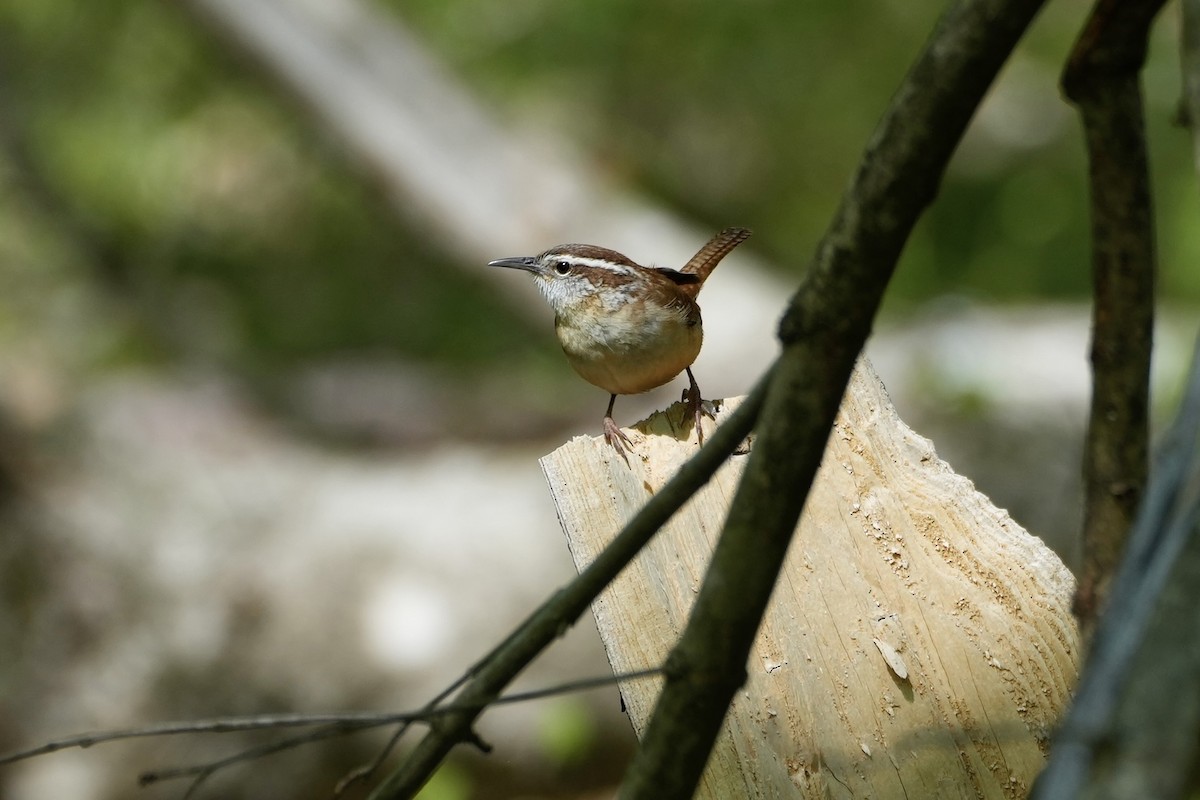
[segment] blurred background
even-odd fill
[[[642,263],[678,266],[718,228],[745,225],[756,234],[718,270],[702,298],[708,340],[696,374],[708,397],[742,394],[772,355],[771,326],[802,273],[879,116],[943,6],[892,2],[661,3],[524,0],[188,0],[182,2],[7,0],[0,18],[0,751],[83,730],[240,713],[414,707],[456,676],[573,571],[535,460],[572,435],[597,435],[605,396],[573,375],[556,346],[549,312],[520,274],[483,268],[485,261],[576,240],[614,247]],[[1058,2],[1040,17],[987,100],[903,257],[869,351],[902,416],[957,469],[1073,565],[1079,514],[1078,457],[1086,412],[1089,261],[1083,136],[1056,82],[1087,5]],[[425,798],[602,797],[613,788],[633,743],[615,688],[489,713],[480,732],[501,746],[489,757],[461,752],[425,792]],[[1180,87],[1175,6],[1156,25],[1145,83],[1159,230],[1161,319],[1154,375],[1156,420],[1172,410],[1200,307],[1200,209],[1189,132],[1175,123]],[[138,770],[213,759],[259,740],[194,738],[61,753],[0,770],[0,797],[116,798],[131,795]],[[218,775],[205,790],[212,797],[327,797],[340,775],[372,756],[381,739],[367,736],[322,744]],[[588,617],[524,679],[527,687],[603,673],[608,667]],[[677,398],[681,384],[617,403],[623,425]],[[139,790],[142,797],[180,797],[181,785]]]

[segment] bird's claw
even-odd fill
[[[629,460],[625,448],[622,443],[632,449],[633,443],[615,421],[611,416],[605,416],[603,423],[604,439],[625,461],[628,466]]]
[[[716,418],[710,403],[706,403],[702,398],[700,390],[689,368],[688,370],[689,386],[684,390],[681,401],[686,404],[686,414],[692,417],[699,445],[703,445],[703,436],[702,417],[706,414],[711,418]]]

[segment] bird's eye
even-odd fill
[[[560,275],[565,275],[569,273],[571,266],[569,262],[565,260],[560,260],[555,263],[554,268],[555,272]]]

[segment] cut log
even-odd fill
[[[1079,637],[1070,609],[1074,579],[1055,554],[936,457],[932,444],[903,425],[869,365],[861,361],[853,375],[782,574],[748,663],[749,679],[730,710],[697,797],[1023,798],[1044,761],[1051,730],[1066,706],[1079,668]],[[612,667],[619,673],[660,665],[683,629],[747,456],[736,454],[592,606]],[[629,467],[598,438],[578,437],[541,460],[576,566],[588,564],[627,520],[697,448],[681,404],[635,425]],[[622,692],[634,730],[641,736],[661,685],[659,681],[623,683]],[[736,405],[736,400],[719,401],[715,425]]]

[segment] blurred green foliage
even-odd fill
[[[471,778],[458,769],[452,761],[437,770],[417,795],[417,800],[467,800],[473,796]]]
[[[502,101],[516,123],[550,124],[565,129],[613,173],[716,227],[736,223],[755,228],[755,247],[765,248],[776,263],[799,270],[807,261],[888,99],[943,8],[943,3],[847,2],[693,2],[641,3],[634,0],[519,0],[498,5],[484,0],[388,0],[395,11],[413,23],[473,82]],[[951,291],[1004,301],[1081,298],[1089,293],[1085,160],[1076,114],[1059,98],[1058,74],[1089,6],[1051,3],[1023,43],[951,167],[939,200],[913,237],[889,298],[903,306]],[[1179,90],[1177,18],[1165,12],[1157,26],[1146,76],[1148,115],[1160,215],[1164,296],[1192,302],[1199,300],[1200,206],[1187,131],[1172,126]]]
[[[64,282],[85,274],[133,312],[132,352],[185,352],[259,364],[365,349],[458,364],[553,351],[551,337],[535,332],[394,217],[376,187],[278,90],[192,19],[167,3],[114,0],[89,4],[54,0],[11,0],[0,7],[0,109],[25,135],[30,163],[53,190],[51,204],[30,202],[15,166],[0,159],[0,287],[21,282],[13,277],[58,269]],[[893,88],[935,21],[942,5],[866,2],[758,3],[508,0],[388,0],[484,98],[515,125],[548,125],[572,137],[615,180],[629,183],[715,228],[740,223],[756,229],[755,245],[786,269],[804,266]],[[1087,227],[1082,140],[1074,114],[1058,97],[1057,74],[1086,10],[1082,4],[1052,4],[1025,42],[956,159],[938,202],[913,237],[889,299],[894,311],[943,293],[967,293],[986,299],[1082,298],[1088,292]],[[1164,297],[1194,303],[1200,299],[1198,200],[1187,133],[1170,125],[1178,93],[1175,18],[1169,13],[1158,24],[1146,80],[1161,235]],[[88,262],[88,238],[112,259],[106,266]],[[0,300],[0,321],[21,312]],[[83,222],[82,232],[62,223],[67,216]]]
[[[538,720],[538,738],[545,758],[561,769],[568,769],[574,764],[584,762],[588,754],[597,748],[599,736],[594,713],[587,705],[577,698],[566,696],[545,705]]]
[[[20,171],[0,155],[0,228],[9,234],[1,247],[5,282],[57,270],[60,290],[83,277],[108,289],[111,299],[132,312],[134,328],[122,341],[125,352],[214,357],[253,368],[346,350],[375,351],[456,363],[492,358],[538,339],[498,301],[397,221],[381,195],[281,92],[212,38],[207,28],[165,3],[114,1],[92,4],[14,0],[0,8],[0,110],[23,136],[31,167],[52,189],[51,205],[30,203]],[[16,308],[0,300],[0,317],[39,313],[29,303]],[[111,260],[107,265],[88,259],[98,250]],[[85,231],[73,230],[72,219],[84,222]]]

